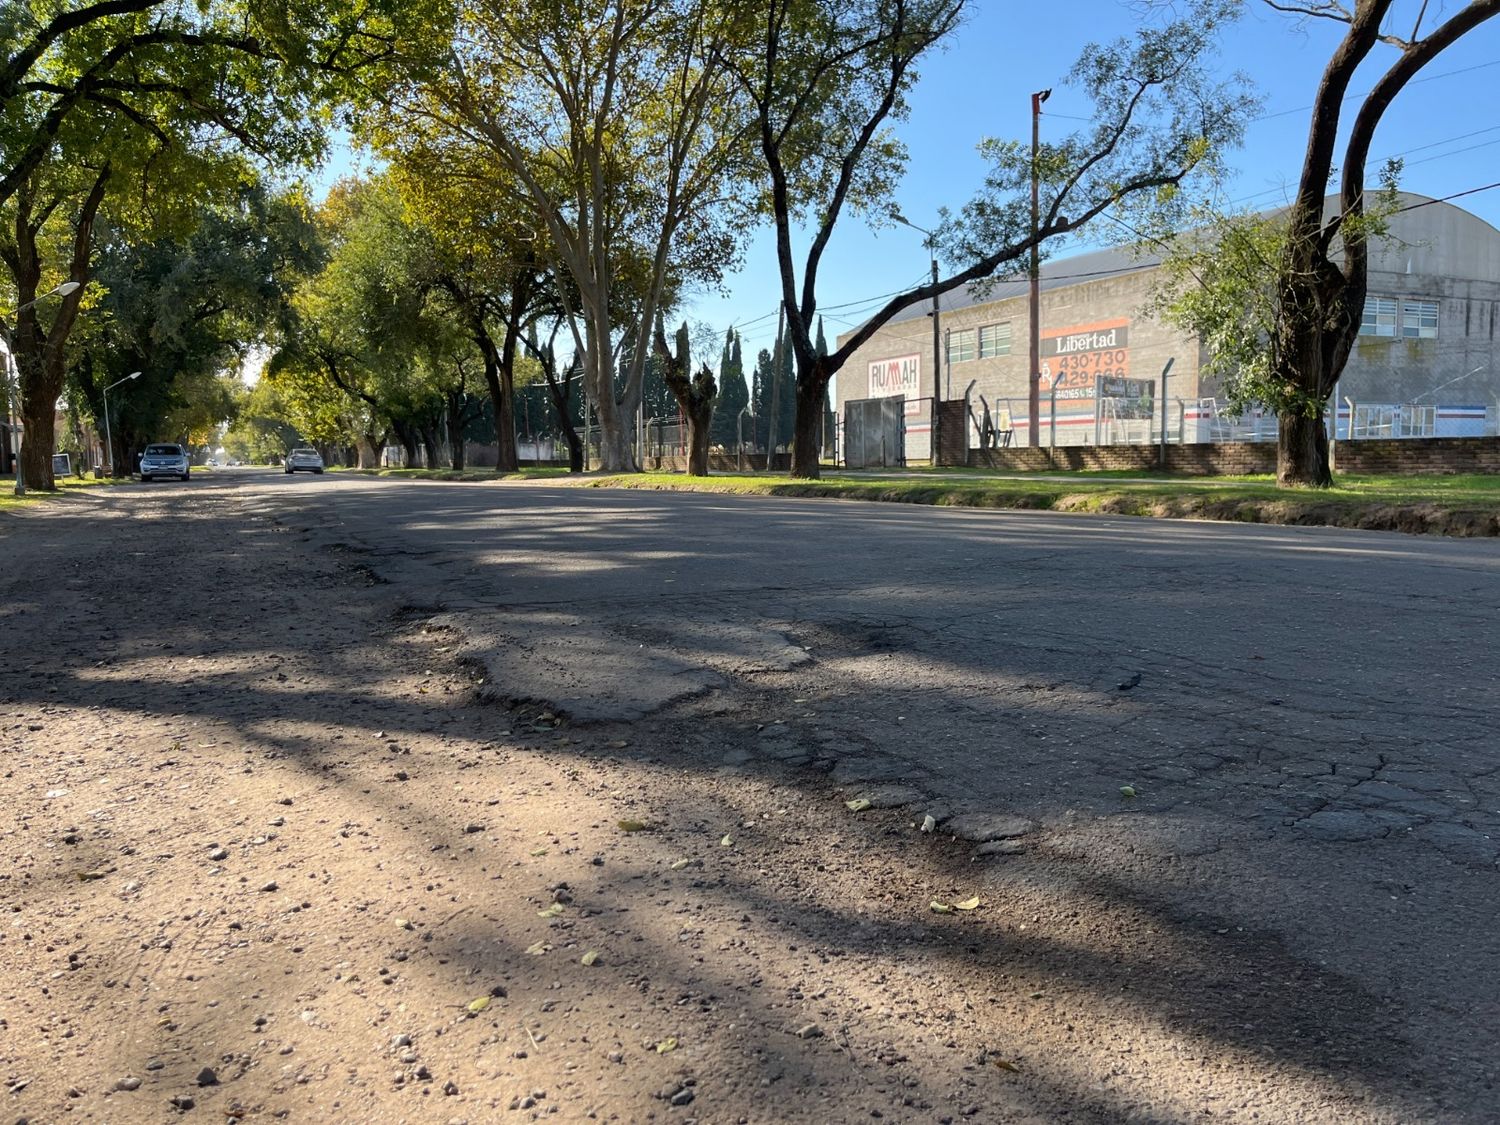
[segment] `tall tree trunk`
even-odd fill
[[[28,488],[50,491],[56,488],[51,465],[55,442],[55,410],[64,385],[66,369],[65,345],[78,313],[90,269],[93,225],[111,173],[107,163],[97,176],[74,224],[68,276],[81,285],[68,295],[60,297],[50,328],[42,330],[37,305],[43,267],[37,243],[48,208],[37,218],[31,184],[27,183],[15,195],[14,241],[4,243],[0,252],[16,284],[17,305],[31,304],[18,314],[16,332],[11,336],[20,377],[20,413],[24,429],[20,465]]]
[[[708,457],[713,411],[718,389],[712,372],[704,365],[693,378],[688,379],[689,355],[689,331],[685,322],[677,334],[677,352],[674,356],[669,349],[659,321],[653,335],[655,349],[662,362],[664,380],[676,399],[688,425],[688,475],[703,477],[708,475]]]
[[[822,426],[828,381],[819,362],[807,373],[796,380],[796,407],[790,476],[801,479],[819,479],[821,474]],[[772,463],[768,457],[768,469]]]
[[[607,473],[631,473],[641,471],[632,446],[630,433],[639,396],[627,395],[623,402],[616,397],[613,367],[613,350],[610,345],[608,309],[603,307],[589,307],[586,311],[585,381],[592,387],[592,400],[600,450],[600,469]]]
[[[424,467],[428,469],[436,469],[440,467],[441,460],[440,451],[440,443],[437,427],[433,422],[426,422],[420,427],[420,431],[425,463]]]
[[[466,454],[464,433],[467,426],[467,413],[465,409],[465,397],[462,390],[448,394],[446,403],[450,452],[450,467],[457,471],[464,470],[466,462]]]
[[[1332,481],[1325,417],[1321,410],[1314,416],[1284,412],[1279,419],[1277,470],[1278,485],[1328,488]]]
[[[386,435],[371,429],[360,435],[356,445],[356,451],[358,467],[362,469],[379,468]]]

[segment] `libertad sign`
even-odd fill
[[[1125,379],[1129,374],[1129,319],[1122,318],[1044,331],[1041,341],[1041,351],[1047,371],[1061,376],[1057,384],[1057,399],[1062,400],[1093,399],[1096,378]]]

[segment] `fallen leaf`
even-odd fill
[[[936,825],[936,820],[931,814],[924,816],[921,827],[921,831],[925,833],[931,833],[935,831]]]
[[[413,927],[412,923],[407,919],[397,917],[399,918],[394,919],[394,923],[399,929],[406,930],[411,930]]]
[[[552,948],[551,944],[543,941],[537,941],[527,948],[525,952],[532,955],[542,955]]]
[[[546,918],[555,917],[559,916],[564,913],[564,906],[560,903],[554,902],[544,909],[537,912],[538,916]]]
[[[600,955],[598,951],[590,950],[583,955],[579,962],[584,966],[593,966],[598,960]]]
[[[1137,794],[1136,789],[1130,785],[1125,785],[1120,787],[1119,791],[1122,796],[1128,798],[1134,798]]]
[[[618,822],[618,826],[623,832],[631,833],[651,830],[652,825],[648,822],[631,819],[623,819]]]
[[[678,1045],[678,1040],[674,1037],[669,1037],[656,1044],[656,1053],[661,1054],[668,1053],[676,1049]]]
[[[99,880],[105,877],[103,872],[92,871],[86,872],[79,872],[76,877],[79,882],[89,882]]]
[[[490,1006],[491,998],[487,995],[476,998],[467,1005],[467,1009],[469,1013],[476,1015],[484,1011]]]
[[[1019,1065],[1004,1059],[997,1058],[993,1060],[996,1067],[1014,1073],[1020,1073]]]
[[[954,908],[950,905],[934,900],[930,902],[930,908],[933,913],[946,914],[952,913]]]
[[[627,740],[621,739],[610,740],[606,745],[610,748],[619,749],[626,748],[629,744]]]
[[[544,847],[531,850],[530,855],[533,857],[541,857],[548,854],[548,849]]]
[[[693,861],[690,859],[679,859],[670,865],[670,870],[680,870],[689,866]]]
[[[720,847],[731,847],[734,841],[731,835],[726,834],[720,839]]]
[[[980,898],[976,896],[954,904],[954,908],[961,911],[970,911],[976,909],[980,906],[981,902]]]
[[[871,801],[867,798],[858,798],[844,802],[850,811],[858,812],[871,808]]]

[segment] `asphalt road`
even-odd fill
[[[575,488],[223,473],[200,487],[228,488],[314,549],[339,552],[410,608],[460,631],[499,699],[545,701],[581,723],[694,723],[685,768],[822,768],[846,784],[873,783],[923,815],[1045,848],[1119,897],[1229,933],[1255,934],[1260,956],[1334,975],[1394,1021],[1454,1120],[1492,1116],[1500,1046],[1500,656],[1500,547],[1493,543],[1340,531]],[[760,728],[747,759],[746,724]],[[1262,1016],[1247,1002],[1245,1029]]]

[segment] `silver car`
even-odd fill
[[[140,479],[146,482],[165,476],[174,477],[183,481],[190,481],[190,462],[188,454],[180,444],[149,444],[141,456],[139,471]]]
[[[298,471],[306,471],[321,475],[324,471],[324,461],[316,449],[305,447],[301,447],[292,450],[288,455],[284,464],[284,471],[288,476]]]

